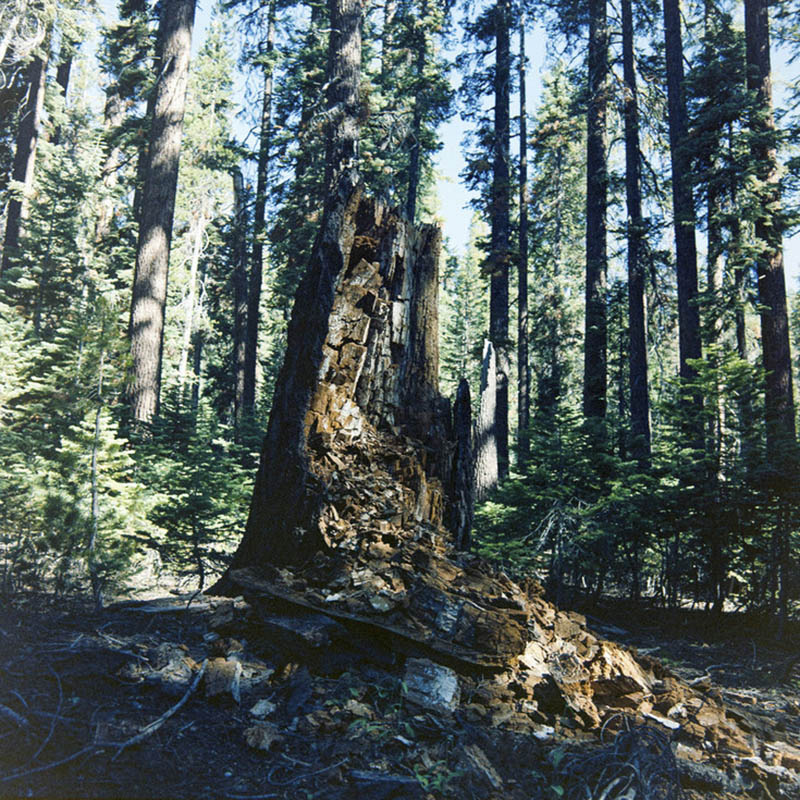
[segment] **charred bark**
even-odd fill
[[[453,409],[453,429],[455,448],[453,461],[451,489],[449,495],[451,503],[447,523],[454,536],[455,546],[461,550],[468,550],[471,543],[471,532],[474,508],[474,469],[472,447],[472,432],[470,390],[467,380],[462,378],[459,384]]]

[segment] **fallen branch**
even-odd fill
[[[205,672],[207,663],[205,659],[199,671],[183,696],[177,703],[157,719],[147,725],[136,735],[120,744],[113,743],[104,743],[96,745],[98,746],[114,746],[119,749],[112,759],[112,761],[116,760],[125,749],[131,746],[139,743],[150,736],[157,730],[185,704],[196,689],[200,682]]]
[[[51,769],[60,766],[78,758],[83,755],[90,754],[99,749],[98,745],[90,745],[62,759],[41,766],[4,776],[0,776],[0,783],[24,777]]]
[[[0,704],[0,717],[4,717],[8,719],[20,728],[28,728],[30,724],[26,718],[8,707],[4,705]]]
[[[335,769],[347,763],[348,759],[346,758],[329,766],[307,773],[295,777],[286,781],[275,781],[272,777],[277,768],[273,768],[267,776],[267,780],[271,785],[285,787],[309,778]]]

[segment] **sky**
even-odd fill
[[[436,155],[435,164],[439,176],[437,184],[440,198],[440,210],[445,236],[453,253],[464,253],[468,241],[469,227],[473,212],[469,205],[471,194],[462,183],[459,174],[463,168],[461,145],[467,126],[457,113],[441,127],[440,132],[443,147]],[[545,72],[546,36],[542,26],[530,26],[526,38],[526,52],[529,63],[526,76],[527,106],[529,116],[536,110],[541,94]],[[800,232],[784,241],[784,254],[787,288],[790,293],[800,290]],[[780,104],[782,87],[791,75],[796,78],[797,64],[791,70],[784,53],[773,52],[773,67],[775,74],[776,105]],[[193,55],[202,44],[215,0],[199,0],[193,42]],[[102,4],[107,14],[112,13],[115,5],[111,0],[103,0]],[[512,116],[518,115],[518,94],[512,97]],[[702,232],[698,232],[698,247],[702,254],[705,249],[705,241]],[[514,35],[511,49],[517,50],[519,40]],[[454,49],[459,45],[459,37],[454,37]],[[458,78],[454,72],[452,79],[457,86]],[[518,139],[512,142],[512,148],[518,147]],[[455,51],[444,54],[453,59]]]

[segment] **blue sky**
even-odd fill
[[[457,114],[439,129],[443,145],[436,158],[436,168],[440,175],[438,183],[444,232],[454,252],[464,252],[468,239],[468,230],[473,211],[469,208],[470,194],[462,184],[459,175],[464,165],[460,145],[467,127]],[[527,74],[527,106],[529,115],[535,111],[539,101],[545,69],[546,36],[541,26],[532,26],[526,38],[526,51],[529,63]],[[792,293],[800,289],[800,232],[790,239],[785,240],[784,248],[787,290]],[[773,52],[775,76],[776,103],[780,104],[782,88],[787,80],[797,77],[798,65],[790,66],[783,52]],[[199,0],[197,8],[196,26],[193,45],[194,52],[201,45],[204,38],[214,0]],[[518,112],[518,97],[514,96],[512,100],[512,115]],[[703,251],[705,245],[704,238],[701,232],[697,246]],[[106,10],[113,7],[111,0],[104,0],[102,4]],[[516,139],[511,147],[519,147]],[[516,38],[511,47],[517,48]]]

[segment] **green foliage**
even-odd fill
[[[150,532],[142,536],[147,545],[158,552],[164,564],[177,574],[197,579],[200,590],[207,585],[207,576],[219,574],[239,540],[245,521],[251,487],[252,463],[231,440],[231,432],[223,429],[210,411],[203,408],[197,413],[185,412],[168,403],[153,426],[148,438],[138,443],[136,454],[138,465],[138,480],[148,487],[153,499],[148,517],[152,525]]]

